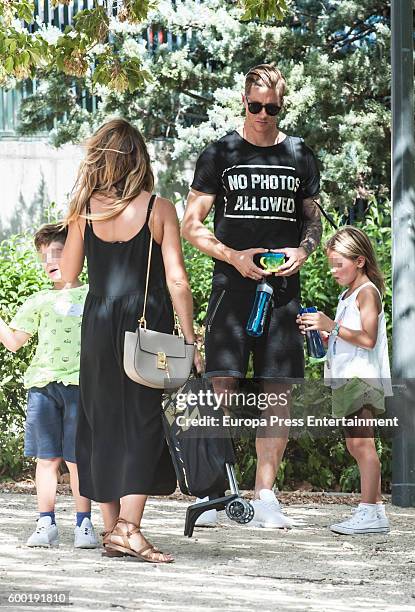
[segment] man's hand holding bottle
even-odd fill
[[[259,267],[255,264],[253,259],[255,255],[268,253],[270,249],[258,248],[251,248],[245,250],[239,251],[232,249],[230,250],[227,258],[227,262],[236,268],[243,277],[250,278],[257,281],[261,280],[266,276],[274,274]]]

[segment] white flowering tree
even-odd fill
[[[390,136],[389,2],[384,0],[298,0],[291,2],[281,21],[264,12],[258,20],[259,10],[279,3],[248,2],[243,5],[225,0],[179,0],[175,3],[160,0],[154,9],[139,1],[141,13],[132,12],[137,3],[127,1],[118,17],[94,21],[96,14],[80,15],[73,28],[68,28],[63,37],[58,29],[44,26],[37,30],[37,36],[55,57],[55,66],[36,69],[41,83],[37,93],[23,102],[20,130],[26,134],[35,133],[41,127],[49,131],[54,144],[81,140],[109,115],[121,114],[135,122],[149,140],[163,139],[163,152],[170,157],[162,179],[164,193],[185,192],[188,184],[186,165],[206,143],[233,128],[241,119],[242,106],[240,99],[244,73],[255,63],[275,62],[286,76],[288,83],[286,106],[281,117],[281,129],[303,136],[316,152],[324,167],[324,191],[332,204],[341,210],[353,203],[357,194],[367,200],[372,195],[387,196],[390,164],[388,140]],[[98,107],[92,114],[81,106],[79,91],[88,91],[96,96]],[[148,27],[164,34],[164,41],[150,48],[143,36]],[[256,8],[256,13],[247,14],[248,6]],[[166,38],[166,31],[171,34],[170,43]],[[104,12],[105,3],[96,9]],[[94,43],[86,44],[93,37]]]

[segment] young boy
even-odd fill
[[[28,342],[32,335],[37,334],[37,345],[35,355],[25,373],[24,384],[28,391],[28,399],[25,435],[25,456],[36,456],[36,483],[39,514],[36,531],[27,539],[27,545],[33,547],[50,547],[59,545],[58,532],[54,513],[59,464],[63,459],[68,467],[71,487],[75,501],[76,511],[76,524],[74,534],[74,547],[79,548],[96,548],[98,544],[91,520],[91,501],[79,495],[78,476],[75,455],[75,440],[79,391],[79,366],[81,321],[84,301],[88,290],[78,279],[70,285],[62,282],[59,265],[67,233],[59,224],[44,225],[35,235],[34,242],[45,272],[53,284],[53,289],[47,289],[34,294],[20,307],[8,326],[0,317],[0,340],[7,349],[15,352]]]

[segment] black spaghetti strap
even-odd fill
[[[156,194],[153,194],[150,198],[148,206],[147,213],[146,217],[145,224],[148,224],[150,215],[153,207],[154,202],[156,198]]]
[[[88,200],[86,206],[86,211],[87,215],[90,215],[91,213],[90,200]],[[86,219],[87,223],[90,227],[92,230],[93,228],[92,220],[88,219],[87,220]]]

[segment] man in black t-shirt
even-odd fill
[[[300,138],[288,136],[277,129],[276,118],[283,103],[285,82],[279,70],[266,64],[251,69],[246,76],[245,91],[242,98],[247,114],[242,128],[226,135],[206,148],[198,158],[182,227],[183,237],[215,260],[212,287],[206,318],[206,375],[210,377],[216,394],[238,391],[238,380],[246,375],[250,352],[253,356],[254,377],[261,380],[261,391],[289,397],[287,379],[304,377],[303,341],[295,321],[300,305],[299,270],[321,239],[321,222],[319,210],[315,202],[319,192],[319,171],[313,152]],[[290,527],[291,523],[282,513],[272,489],[288,438],[288,427],[257,436],[256,446],[258,459],[254,500],[255,524],[268,527]],[[265,277],[274,290],[263,335],[254,339],[245,330],[253,303],[258,282]],[[284,253],[286,260],[277,273],[264,272],[258,261],[261,255],[270,250]],[[289,404],[284,406],[282,405],[265,410],[264,415],[289,416]],[[202,224],[214,205],[214,234]],[[214,510],[204,514],[197,524],[211,524],[215,522]]]

